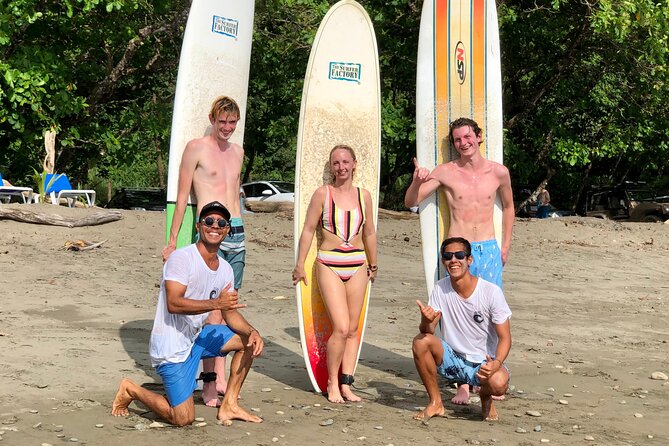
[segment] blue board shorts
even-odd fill
[[[197,388],[196,377],[200,360],[205,358],[224,357],[228,353],[222,353],[220,349],[236,334],[226,325],[206,325],[195,340],[189,356],[183,363],[163,363],[156,368],[157,373],[161,376],[168,401],[171,407],[176,407],[189,399]]]
[[[233,270],[234,278],[234,286],[235,290],[241,289],[245,264],[245,238],[244,229],[241,218],[234,217],[230,221],[230,231],[219,247],[219,255],[230,264]]]
[[[471,242],[471,245],[473,261],[470,267],[470,273],[475,276],[482,278],[497,285],[502,289],[502,267],[503,269],[501,254],[497,241],[495,239],[479,242]]]
[[[480,386],[480,382],[476,375],[482,363],[474,363],[467,360],[461,355],[457,353],[442,339],[441,341],[444,351],[442,363],[437,366],[437,373],[449,381],[460,384],[469,384],[473,386]]]
[[[482,365],[488,362],[485,360],[481,363],[476,363],[469,361],[462,355],[456,352],[442,339],[441,341],[444,352],[442,362],[437,368],[437,373],[443,377],[448,381],[452,383],[463,384],[468,384],[472,386],[480,386],[480,381],[476,375]],[[502,365],[508,373],[510,379],[511,373],[506,365]]]

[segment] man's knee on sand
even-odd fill
[[[168,421],[172,424],[179,427],[183,427],[192,424],[195,419],[195,415],[194,404],[193,398],[192,397],[175,407],[171,407],[172,415],[172,419]]]

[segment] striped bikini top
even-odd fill
[[[323,208],[322,220],[322,228],[342,239],[347,246],[351,239],[357,235],[361,230],[365,222],[365,205],[361,188],[357,188],[358,194],[358,204],[353,210],[343,210],[337,207],[329,185],[327,187],[327,193]]]

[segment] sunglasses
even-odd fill
[[[228,226],[228,222],[226,219],[222,218],[217,219],[217,220],[212,217],[206,217],[200,221],[207,227],[211,227],[213,226],[216,221],[218,226],[218,227],[222,229]]]
[[[442,254],[442,258],[447,261],[451,261],[454,256],[457,260],[461,260],[465,259],[466,255],[465,251],[459,251],[455,252],[443,252]]]

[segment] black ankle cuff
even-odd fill
[[[342,385],[349,385],[349,386],[353,384],[355,380],[354,379],[353,375],[342,374],[339,379],[339,384]]]
[[[215,372],[210,372],[204,373],[206,372],[202,372],[197,380],[202,380],[204,383],[216,381],[217,377],[217,373]]]

